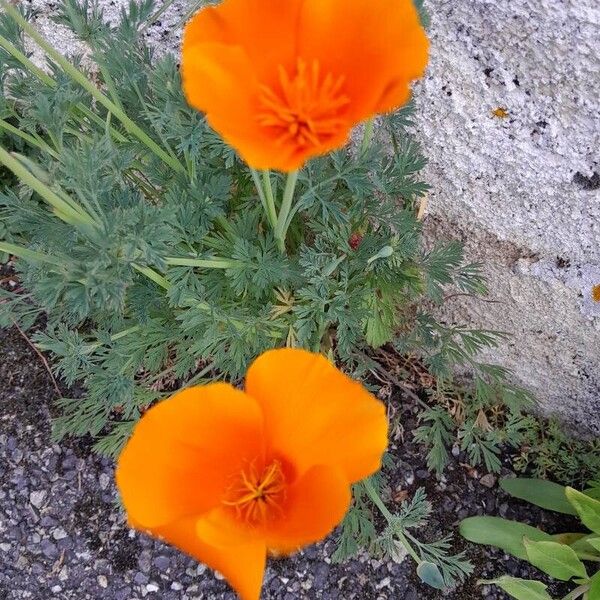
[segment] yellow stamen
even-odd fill
[[[242,471],[237,482],[229,491],[227,499],[223,501],[224,505],[234,507],[238,517],[251,524],[263,523],[273,517],[274,513],[280,513],[282,501],[284,500],[286,484],[284,475],[279,461],[273,461],[268,467],[259,472],[253,463],[247,470]]]
[[[259,101],[263,110],[258,115],[258,122],[264,127],[275,129],[278,135],[278,144],[293,141],[300,146],[320,146],[344,127],[344,121],[340,116],[340,111],[349,104],[349,99],[342,91],[345,78],[343,76],[336,79],[330,74],[321,77],[319,62],[315,60],[309,67],[303,60],[299,59],[295,76],[290,77],[283,67],[279,66],[279,92],[267,86],[262,86]]]

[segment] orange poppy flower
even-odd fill
[[[245,392],[223,383],[185,389],[149,410],[141,419],[119,459],[115,477],[132,526],[160,537],[222,573],[243,600],[258,600],[268,553],[289,553],[324,537],[343,519],[351,499],[350,485],[380,469],[381,457],[387,445],[387,422],[384,406],[361,385],[347,377],[321,356],[298,349],[271,350],[257,359],[247,373]]]
[[[183,85],[189,104],[206,113],[208,121],[252,168],[295,171],[308,159],[343,146],[348,139],[351,128],[361,121],[403,105],[409,98],[409,83],[422,75],[427,64],[428,42],[412,0],[224,0],[219,6],[203,8],[186,26],[182,51]]]

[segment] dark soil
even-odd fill
[[[0,531],[0,600],[136,600],[147,597],[158,600],[231,600],[235,598],[224,581],[192,559],[156,541],[127,528],[117,502],[111,461],[92,454],[87,441],[75,440],[53,444],[50,439],[50,413],[57,394],[41,360],[16,329],[0,330]],[[309,548],[290,559],[272,561],[265,577],[263,598],[274,600],[321,599],[334,600],[385,600],[506,598],[497,589],[475,585],[478,578],[492,578],[505,573],[524,578],[543,578],[537,570],[498,551],[465,543],[456,533],[457,523],[466,516],[486,514],[499,515],[540,526],[551,533],[573,526],[563,518],[508,498],[495,484],[491,489],[481,483],[479,474],[461,466],[462,456],[454,457],[443,479],[439,481],[426,470],[423,450],[412,442],[411,430],[416,426],[415,405],[397,392],[391,395],[404,427],[404,438],[390,447],[397,466],[390,479],[394,490],[406,490],[410,496],[419,487],[424,485],[435,508],[428,528],[418,533],[424,538],[435,539],[454,532],[456,550],[465,550],[475,566],[475,575],[453,592],[437,593],[419,582],[410,558],[399,564],[386,560],[374,560],[364,555],[340,565],[330,563],[335,546],[334,538]],[[564,587],[551,586],[554,597],[566,594]]]

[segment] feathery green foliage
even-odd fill
[[[506,383],[502,369],[477,363],[475,354],[503,339],[503,334],[443,326],[421,311],[426,302],[442,303],[447,288],[470,294],[486,293],[479,265],[465,262],[461,246],[454,241],[424,252],[416,209],[428,189],[419,174],[426,162],[417,143],[409,136],[410,106],[380,120],[377,140],[364,151],[342,150],[312,161],[300,174],[284,253],[270,229],[252,173],[185,101],[174,56],[155,57],[142,32],[161,9],[151,0],[131,1],[118,22],[109,26],[94,1],[62,0],[56,18],[90,48],[93,68],[78,56],[67,61],[36,37],[48,55],[48,72],[35,67],[27,57],[22,28],[37,36],[17,15],[0,14],[0,155],[2,188],[0,192],[0,251],[5,259],[12,255],[24,293],[0,292],[0,324],[30,327],[42,312],[47,316],[45,330],[34,334],[38,348],[52,352],[55,370],[68,384],[81,383],[85,389],[83,397],[61,398],[55,436],[91,434],[99,451],[116,456],[143,410],[178,389],[217,377],[236,382],[254,357],[270,348],[287,345],[326,352],[349,372],[359,376],[371,368],[370,350],[390,343],[403,353],[419,353],[440,382],[449,382],[454,365],[475,367],[477,377],[470,416],[462,430],[463,443],[474,461],[495,469],[498,440],[473,421],[480,411],[495,404],[517,412],[526,397]],[[425,582],[450,586],[471,570],[462,556],[450,557],[447,540],[426,544],[411,536],[428,514],[426,498],[420,494],[397,515],[385,514],[389,526],[379,536],[367,511],[380,491],[357,495],[342,538],[343,554],[352,554],[361,542],[391,552],[397,541],[411,548]],[[453,427],[440,408],[425,411],[420,438],[433,440],[430,467],[442,469]],[[286,184],[278,174],[266,174],[276,191]]]

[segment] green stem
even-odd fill
[[[55,80],[37,66],[8,40],[0,35],[0,47],[4,48],[9,54],[23,65],[26,69],[46,85],[52,88],[56,88],[57,84]],[[104,127],[104,121],[87,107],[80,102],[73,108],[99,126]],[[128,140],[120,133],[111,126],[110,133],[117,141],[125,142]]]
[[[11,5],[5,0],[0,0],[1,6],[46,53],[56,63],[77,83],[117,118],[129,133],[135,137],[160,159],[178,173],[186,173],[185,167],[166,152],[116,105],[91,82],[83,73],[52,47],[38,31]]]
[[[288,219],[291,209],[299,172],[297,171],[291,171],[288,175],[284,192],[283,200],[277,221],[277,224],[275,230],[275,236],[279,249],[285,254],[285,243],[287,232],[289,226]]]
[[[276,225],[276,221],[274,221],[272,213],[269,209],[264,189],[258,173],[255,169],[249,168],[252,177],[264,211],[270,226],[274,229]]]
[[[269,171],[263,171],[262,175],[263,177],[263,186],[267,211],[267,215],[273,229],[276,229],[277,223],[277,217],[276,208],[270,173]]]
[[[30,187],[35,191],[49,204],[54,208],[56,214],[65,221],[75,226],[96,226],[95,221],[81,208],[77,210],[49,187],[37,178],[20,162],[8,153],[4,148],[0,146],[0,162],[13,172],[22,182]]]
[[[5,252],[23,259],[29,262],[40,262],[62,267],[66,263],[63,260],[46,254],[28,249],[11,243],[0,241],[0,252]]]
[[[37,66],[26,56],[8,40],[4,37],[0,35],[0,47],[4,48],[9,54],[19,62],[30,72],[47,85],[54,88],[57,84],[50,76]]]
[[[26,141],[33,146],[38,148],[46,152],[56,159],[59,160],[59,154],[52,149],[49,145],[42,140],[37,139],[31,135],[15,127],[9,123],[1,119],[0,120],[0,128],[5,130]]]
[[[229,259],[214,257],[209,259],[205,259],[182,257],[167,257],[165,260],[166,264],[172,266],[185,266],[209,269],[228,269],[234,267],[237,262]]]
[[[360,154],[362,155],[366,153],[370,146],[373,138],[374,132],[374,118],[371,118],[365,122],[364,133],[360,148]]]
[[[168,10],[175,1],[176,0],[166,0],[161,8],[157,12],[150,16],[146,23],[140,28],[140,33],[142,33],[148,29],[152,25]]]
[[[161,287],[166,290],[170,289],[171,285],[166,278],[155,271],[149,267],[146,267],[135,264],[132,264],[132,267],[139,272],[147,277],[155,283]]]
[[[188,388],[194,385],[204,378],[210,371],[214,369],[214,365],[211,363],[194,376],[189,380],[185,384],[182,389]]]
[[[383,502],[372,483],[371,478],[368,478],[361,481],[369,497],[378,508],[387,521],[390,522],[393,520],[393,516]],[[396,531],[395,534],[406,550],[418,565],[423,562],[408,540],[401,532]]]
[[[582,596],[588,592],[590,588],[589,584],[585,584],[580,586],[573,590],[562,599],[565,600],[574,600]]]

